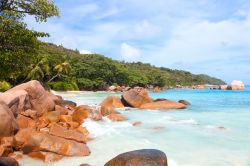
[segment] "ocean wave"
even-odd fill
[[[109,133],[115,132],[116,133],[122,131],[118,129],[132,127],[132,124],[128,122],[118,122],[120,123],[113,122],[107,118],[105,116],[101,122],[99,122],[88,119],[82,124],[82,126],[88,128],[86,129],[90,132],[90,136],[95,138],[106,134]]]
[[[168,120],[164,122],[168,123],[175,124],[183,124],[194,125],[198,125],[199,124],[196,120],[192,119],[180,119],[182,120],[171,118],[172,117],[167,117],[169,118],[165,120]]]

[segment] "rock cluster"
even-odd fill
[[[89,133],[86,128],[79,126],[87,118],[98,120],[102,118],[101,112],[88,106],[80,106],[76,107],[76,103],[64,100],[59,96],[57,96],[45,90],[41,84],[37,81],[31,81],[17,86],[5,92],[0,94],[0,157],[1,155],[0,162],[4,163],[9,162],[11,166],[17,163],[12,161],[14,160],[7,157],[13,157],[15,151],[20,151],[24,154],[28,155],[31,157],[43,160],[45,162],[51,162],[59,160],[64,156],[86,156],[90,155],[90,151],[86,144],[90,139],[88,136]]]
[[[125,106],[133,107],[137,108],[148,109],[159,109],[163,110],[174,109],[183,109],[187,107],[185,104],[178,102],[171,101],[166,99],[159,99],[153,100],[148,94],[147,90],[146,90],[142,88],[133,88],[135,89],[131,89],[123,93],[122,98],[123,99],[121,99]]]
[[[127,89],[121,97],[110,96],[103,100],[99,107],[93,107],[86,105],[77,106],[74,102],[65,100],[60,96],[55,95],[50,92],[45,90],[41,84],[37,81],[35,80],[19,85],[5,92],[0,94],[0,163],[6,163],[10,165],[19,165],[14,159],[19,159],[22,157],[14,151],[19,151],[33,158],[40,159],[47,163],[53,162],[59,160],[65,156],[86,156],[90,155],[90,151],[86,143],[91,140],[88,130],[80,125],[87,119],[91,119],[97,121],[102,120],[104,116],[111,120],[117,122],[127,120],[127,117],[118,112],[117,108],[132,107],[146,109],[181,109],[187,107],[188,102],[183,100],[176,102],[164,99],[153,100],[145,89],[141,88]],[[157,162],[149,161],[149,163],[158,163],[158,159],[162,158],[163,166],[165,161],[164,155],[154,151],[143,151],[143,153],[139,152],[132,153],[138,157],[138,161],[143,160],[142,156],[154,156]],[[132,125],[137,126],[141,124],[140,122]]]

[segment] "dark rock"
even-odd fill
[[[0,166],[19,166],[18,162],[14,159],[10,157],[0,157]]]
[[[183,104],[186,105],[191,105],[191,103],[185,100],[179,100],[178,102]]]
[[[158,150],[152,149],[144,149],[142,150],[138,150],[124,153],[117,156],[105,164],[105,166],[167,166],[167,158],[164,152]]]

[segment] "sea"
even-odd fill
[[[164,152],[167,156],[169,166],[250,166],[250,88],[248,85],[245,91],[210,90],[190,90],[178,89],[162,91],[159,93],[150,92],[149,94],[153,99],[164,98],[176,101],[183,99],[189,101],[191,104],[187,109],[162,111],[158,110],[146,110],[126,108],[118,109],[122,114],[128,117],[128,121],[118,122],[112,122],[106,118],[101,121],[97,121],[87,120],[82,126],[86,126],[94,140],[87,143],[91,151],[91,155],[87,157],[68,157],[54,163],[48,164],[30,158],[25,156],[19,161],[21,166],[45,165],[60,166],[77,166],[81,164],[86,163],[92,166],[102,166],[111,159],[122,153],[134,150],[143,149],[158,149]],[[121,93],[103,92],[56,92],[61,96],[78,104],[97,105],[108,96],[121,96]],[[133,126],[133,122],[141,122],[140,126]]]

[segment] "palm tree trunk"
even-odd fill
[[[59,74],[57,74],[51,78],[48,82],[48,83],[55,79],[55,78],[59,76]]]

